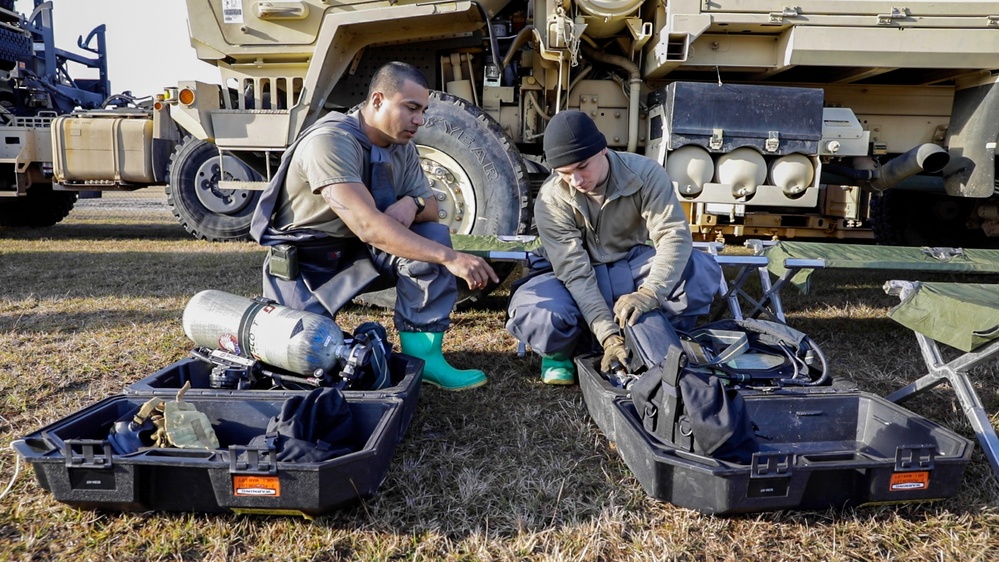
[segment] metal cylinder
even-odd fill
[[[205,290],[192,297],[184,309],[182,323],[185,334],[198,345],[212,349],[221,349],[241,356],[255,359],[272,366],[306,376],[313,375],[318,368],[328,373],[335,370],[340,349],[344,344],[343,333],[333,320],[324,316],[271,303],[258,301],[216,290]]]
[[[666,162],[666,169],[672,181],[676,183],[678,192],[682,195],[692,197],[701,193],[705,184],[711,181],[714,174],[714,163],[709,151],[697,145],[688,144],[668,154]]]
[[[763,156],[753,148],[741,147],[720,156],[717,160],[715,170],[715,175],[717,183],[732,185],[732,197],[746,197],[755,194],[758,186],[764,183],[767,173],[767,167]]]
[[[801,194],[811,186],[815,171],[811,161],[807,156],[799,153],[793,153],[773,160],[770,164],[769,175],[771,184],[779,187],[788,197],[795,197]]]
[[[586,15],[581,18],[587,25],[585,32],[587,36],[600,38],[611,37],[623,30],[626,24],[626,18],[635,16],[636,12],[642,4],[642,0],[575,0],[575,5]]]

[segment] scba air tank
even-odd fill
[[[334,371],[344,343],[342,332],[332,319],[318,314],[297,310],[265,301],[258,301],[217,290],[205,290],[193,296],[184,309],[182,321],[185,334],[198,345],[212,349],[219,349],[258,360],[266,364],[294,373],[309,376],[321,369],[328,373]]]

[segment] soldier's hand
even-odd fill
[[[495,283],[499,283],[499,278],[491,267],[483,258],[461,252],[455,252],[455,258],[443,264],[455,276],[464,280],[472,290],[480,290],[486,287],[490,280]]]
[[[628,355],[623,338],[617,334],[612,334],[603,341],[602,346],[604,350],[604,354],[601,363],[601,372],[605,373],[610,371],[612,366],[615,361],[620,362],[621,365],[627,368],[628,364]]]
[[[636,291],[620,297],[613,307],[613,311],[618,324],[623,328],[627,325],[634,325],[643,314],[661,307],[658,298],[651,291],[643,287]]]

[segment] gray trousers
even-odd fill
[[[568,357],[599,350],[599,342],[595,341],[583,316],[567,288],[552,271],[530,276],[515,290],[510,299],[506,328],[514,336],[542,355],[563,355]],[[720,291],[721,268],[709,254],[694,250],[685,268],[681,279],[662,308],[678,330],[688,330],[694,326],[698,316],[708,313],[715,295]],[[594,270],[601,293],[610,308],[623,295],[636,291],[649,273],[655,252],[654,247],[642,245],[634,247],[625,259],[613,263],[594,266]]]
[[[269,274],[269,255],[265,258],[263,266],[263,295],[291,308],[317,313],[334,318],[339,310],[359,294],[395,287],[397,296],[394,311],[395,327],[401,332],[444,332],[450,326],[450,314],[457,300],[457,285],[455,277],[444,266],[397,257],[368,246],[365,250],[348,260],[330,280],[317,287],[310,287],[302,275],[293,280],[284,280]],[[413,223],[410,229],[420,236],[447,246],[452,247],[448,226],[430,222]]]

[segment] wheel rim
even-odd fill
[[[475,191],[467,173],[452,157],[432,147],[419,144],[420,159],[423,170],[428,179],[438,205],[438,216],[441,223],[447,225],[455,234],[470,234],[474,228],[478,210]]]
[[[197,170],[195,185],[195,191],[198,199],[205,208],[212,212],[222,214],[235,214],[244,209],[252,199],[250,191],[235,189],[220,189],[218,184],[222,177],[224,168],[224,181],[250,181],[252,177],[245,164],[238,159],[228,155],[222,157],[220,167],[220,158],[215,156],[205,161]]]

